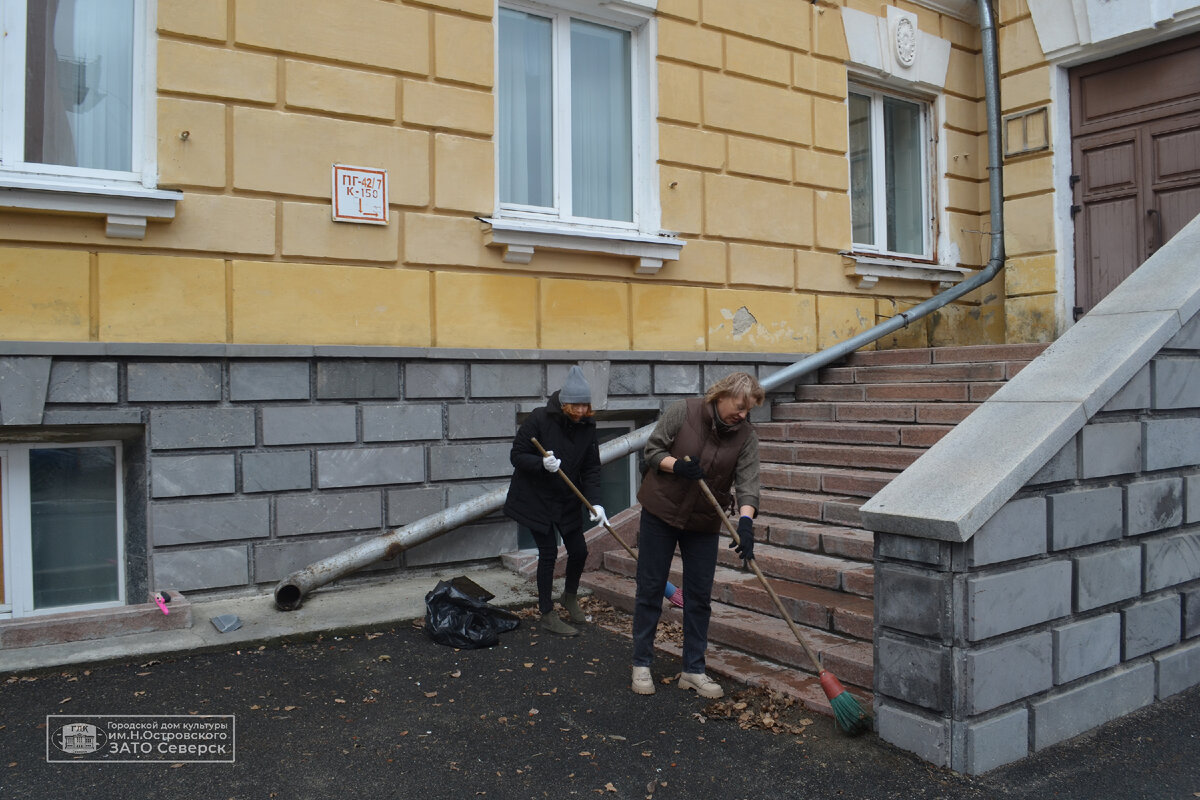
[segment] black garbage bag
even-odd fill
[[[519,626],[519,618],[513,613],[491,605],[479,597],[467,593],[452,582],[440,581],[426,597],[425,633],[436,642],[457,648],[472,649],[491,647],[499,642],[499,634],[513,630]]]

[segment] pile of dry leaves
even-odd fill
[[[802,735],[813,722],[803,707],[793,698],[780,693],[757,687],[750,687],[709,703],[700,716],[702,721],[724,719],[735,721],[742,730],[761,729],[776,734]]]

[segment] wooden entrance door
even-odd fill
[[[1075,190],[1076,314],[1085,313],[1200,212],[1200,36],[1191,36],[1073,69],[1070,74],[1073,166]]]

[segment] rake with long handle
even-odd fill
[[[780,599],[752,557],[746,562],[768,594],[791,631],[816,669],[821,686],[833,709],[835,718],[839,726],[845,733],[856,734],[870,728],[870,718],[857,701],[840,683],[836,677],[822,666],[820,661],[785,609]],[[735,527],[705,481],[701,478],[698,482],[708,500],[719,514],[735,545],[740,545],[740,540]]]
[[[594,516],[594,507],[579,490],[566,474],[560,469],[557,473],[583,504],[590,514]],[[676,594],[681,595],[680,590],[668,581],[663,595],[675,605],[682,606],[682,596],[676,601]],[[637,559],[637,555],[630,547],[615,531],[606,521],[604,527],[632,558]],[[530,440],[544,458],[549,454],[535,437]]]

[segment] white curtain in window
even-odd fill
[[[852,232],[853,243],[875,246],[873,172],[871,126],[871,98],[862,94],[849,93],[849,144]]]
[[[29,0],[27,17],[26,162],[122,171],[132,170],[134,0]]]
[[[547,208],[554,206],[553,171],[552,31],[551,20],[511,9],[500,9],[498,74],[500,202]]]
[[[577,217],[629,221],[633,219],[632,166],[631,36],[628,32],[573,19],[571,26],[572,212]]]

